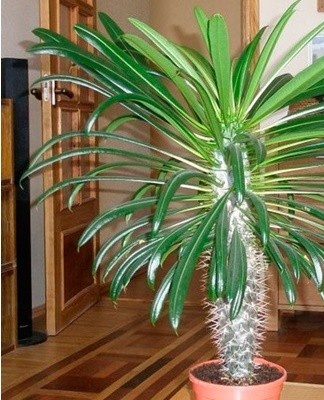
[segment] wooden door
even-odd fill
[[[91,264],[96,248],[96,239],[84,246],[78,252],[77,242],[80,235],[88,223],[98,212],[97,187],[90,184],[84,192],[80,195],[71,212],[66,207],[67,192],[59,193],[45,202],[45,232],[46,296],[47,331],[50,336],[56,334],[97,301],[99,296],[99,283],[94,280],[91,274]],[[52,82],[46,85],[50,94],[54,91],[59,94],[61,89],[69,95],[60,94],[45,96],[43,85],[42,108],[42,120],[43,140],[45,141],[62,132],[78,130],[82,127],[93,109],[95,101],[94,94],[86,89],[67,83]],[[40,0],[41,26],[54,30],[75,41],[79,40],[75,35],[72,28],[75,23],[81,22],[91,26],[95,26],[95,0]],[[63,162],[44,174],[44,185],[46,189],[54,183],[65,178],[79,175],[95,160],[90,158],[88,160],[76,158],[72,160]],[[66,59],[48,56],[42,56],[42,75],[66,73],[85,76],[76,66]],[[72,147],[77,147],[85,144],[76,140],[66,145]]]
[[[1,216],[1,313],[1,355],[14,349],[17,343],[17,308],[16,271],[16,262],[15,219],[15,192],[14,175],[13,122],[13,99],[1,99]]]

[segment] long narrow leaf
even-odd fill
[[[252,65],[256,51],[259,45],[261,39],[267,27],[263,27],[257,34],[244,50],[239,58],[236,63],[233,74],[233,82],[234,94],[236,102],[240,103],[242,96],[247,85],[251,69],[252,71]]]
[[[300,72],[292,79],[281,88],[269,99],[261,106],[253,116],[249,122],[250,125],[254,125],[261,121],[264,117],[279,109],[285,105],[289,100],[291,98],[295,96],[299,93],[308,89],[312,85],[321,80],[323,76],[324,64],[324,57],[321,57],[312,64]]]
[[[147,243],[133,253],[132,257],[127,258],[118,269],[115,274],[113,279],[110,285],[110,296],[114,302],[119,296],[124,288],[125,289],[133,275],[141,268],[145,265],[150,256],[151,250],[155,247],[159,240],[155,240],[155,241]]]
[[[260,197],[249,191],[248,190],[247,195],[247,196],[251,201],[256,211],[258,219],[257,224],[260,230],[263,245],[266,246],[268,242],[270,233],[270,228],[269,217],[266,205],[262,199]]]
[[[124,230],[119,231],[110,237],[109,238],[100,248],[93,261],[92,267],[93,275],[97,272],[100,265],[103,262],[104,258],[112,247],[126,236],[135,231],[148,225],[147,217],[145,220],[139,221],[136,223],[123,229]]]
[[[163,306],[166,300],[169,293],[173,278],[175,270],[175,265],[173,265],[166,274],[161,283],[159,287],[153,300],[151,308],[150,317],[152,324],[155,325],[162,312]]]
[[[246,190],[245,173],[243,154],[241,150],[241,146],[236,143],[230,145],[229,148],[231,163],[233,178],[234,182],[234,186],[236,193],[238,202],[241,203],[244,199]]]
[[[105,13],[101,12],[98,12],[98,16],[102,24],[114,43],[124,51],[134,58],[136,60],[144,65],[147,63],[144,57],[129,46],[125,42],[123,39],[124,32],[118,24],[109,16]]]
[[[233,99],[229,98],[232,92],[231,68],[230,55],[229,40],[227,26],[224,18],[220,15],[215,15],[210,20],[208,26],[208,36],[211,56],[215,71],[215,77],[219,93],[220,107],[224,114],[223,117],[226,122],[232,105]]]
[[[230,319],[232,320],[236,318],[240,311],[242,305],[245,292],[247,276],[247,259],[246,252],[244,244],[241,239],[240,234],[235,227],[232,237],[230,245],[229,253],[228,270],[226,285],[226,292],[227,298],[230,303]]]
[[[283,30],[295,9],[297,2],[294,2],[285,12],[281,17],[272,31],[263,47],[250,81],[242,103],[241,112],[244,114],[248,108],[259,86],[264,72],[273,53],[274,49]]]
[[[227,276],[228,243],[229,226],[229,222],[228,207],[225,205],[223,209],[220,213],[218,220],[215,226],[214,237],[214,244],[212,253],[211,260],[208,272],[208,296],[211,301],[214,301],[218,298],[224,296],[225,292]]]
[[[266,247],[267,252],[270,258],[275,264],[279,271],[279,276],[280,276],[287,299],[290,304],[294,304],[296,300],[296,289],[289,270],[288,269],[285,261],[280,251],[272,238],[270,238]]]
[[[181,109],[181,106],[162,83],[152,75],[147,73],[146,69],[142,65],[135,61],[117,46],[105,39],[103,35],[85,25],[77,24],[74,28],[77,34],[101,52],[112,59],[115,64],[127,71],[127,75],[134,78],[137,82],[141,82],[144,84],[155,93],[155,92],[165,101],[173,106],[177,109]]]
[[[129,21],[147,37],[168,57],[181,69],[185,70],[187,74],[198,79],[198,76],[194,68],[186,59],[173,43],[168,40],[152,28],[143,22],[133,18],[130,18]]]
[[[126,41],[143,54],[156,65],[158,66],[160,70],[166,74],[174,83],[183,96],[186,101],[190,107],[192,113],[195,114],[195,113],[203,120],[203,110],[201,105],[196,98],[195,94],[192,90],[188,85],[185,79],[181,76],[181,72],[178,67],[156,49],[150,45],[142,39],[134,35],[129,34],[124,37]],[[186,120],[187,119],[190,123],[199,127],[198,123],[184,111],[180,111]]]
[[[137,201],[132,201],[126,202],[112,209],[107,211],[100,214],[92,221],[91,221],[83,232],[79,239],[78,244],[79,247],[83,245],[89,241],[101,228],[109,223],[115,219],[125,215],[136,210],[144,209],[150,207],[156,203],[156,197],[150,197],[152,198],[141,199]]]
[[[182,184],[190,179],[194,178],[198,178],[206,180],[207,176],[199,172],[190,170],[180,170],[173,175],[164,186],[163,190],[160,194],[155,213],[154,214],[153,224],[152,231],[153,236],[157,234],[164,220],[170,202],[174,197],[175,193]]]
[[[180,237],[182,241],[184,236],[188,236],[190,234],[190,230],[194,225],[198,224],[202,217],[203,216],[196,216],[192,218],[181,223],[179,227],[175,229],[169,234],[165,234],[162,240],[156,248],[151,257],[148,265],[147,272],[147,279],[149,287],[153,288],[155,283],[156,273],[157,270],[161,265],[164,253],[177,241],[178,241]]]
[[[220,199],[206,215],[189,242],[184,249],[183,253],[178,263],[173,279],[170,295],[169,312],[170,322],[172,327],[177,330],[182,312],[186,295],[188,290],[192,275],[199,257],[204,247],[207,238],[210,232],[218,218],[220,213],[225,205],[230,194],[230,192],[228,192]]]
[[[304,247],[308,254],[311,259],[315,269],[316,277],[316,283],[318,287],[322,287],[324,278],[324,274],[323,269],[324,258],[322,257],[321,250],[318,249],[322,245],[318,245],[294,231],[290,231],[290,233],[300,244],[300,245]]]
[[[209,51],[210,49],[209,45],[210,45],[209,39],[208,30],[209,19],[203,10],[199,7],[195,7],[194,10],[195,17],[199,27],[206,46]]]

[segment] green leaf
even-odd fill
[[[122,203],[122,204],[100,214],[90,222],[80,237],[78,243],[78,247],[82,246],[90,240],[102,227],[106,225],[115,219],[128,214],[137,210],[148,208],[156,203],[156,197],[150,197],[152,198],[141,199]]]
[[[128,182],[137,183],[153,183],[154,180],[147,178],[127,176],[119,175],[121,176],[93,176],[88,175],[84,176],[80,176],[73,178],[66,179],[58,182],[53,185],[48,189],[43,191],[43,193],[37,198],[37,202],[40,203],[50,196],[59,191],[67,187],[72,186],[83,184],[90,182],[111,181],[117,181],[121,183],[123,182],[130,183]],[[160,181],[154,181],[158,184],[162,184]],[[68,203],[71,205],[71,202]]]
[[[99,103],[97,107],[93,110],[84,127],[84,132],[89,133],[92,129],[95,124],[98,120],[101,115],[111,106],[116,103],[122,103],[129,96],[126,94],[120,94],[108,98]]]
[[[304,248],[311,259],[315,269],[315,280],[317,287],[321,287],[323,285],[324,279],[323,269],[322,265],[324,260],[322,254],[322,246],[318,244],[314,243],[310,240],[304,237],[293,230],[290,231],[291,236],[295,238],[299,244],[301,246]]]
[[[129,18],[129,21],[156,45],[170,60],[182,70],[186,71],[188,75],[198,79],[198,76],[196,72],[194,67],[189,63],[179,50],[176,45],[160,34],[152,28],[143,22],[133,18]]]
[[[202,216],[196,216],[180,223],[182,224],[178,227],[176,227],[169,233],[164,233],[161,241],[152,254],[147,270],[147,279],[149,287],[153,288],[155,281],[157,269],[161,266],[162,260],[165,252],[169,250],[171,246],[179,240],[183,241],[183,237],[187,237],[190,233],[191,228],[199,222],[202,218]]]
[[[208,91],[204,87],[197,83],[196,84],[196,89],[200,96],[202,104],[204,108],[206,117],[206,124],[208,128],[209,126],[210,135],[216,142],[216,144],[219,149],[223,149],[224,145],[224,140],[220,118],[217,104],[215,104],[215,101]]]
[[[191,62],[195,66],[197,73],[201,79],[200,83],[204,84],[205,90],[211,93],[209,94],[217,100],[218,98],[218,92],[216,84],[214,78],[214,71],[212,66],[206,58],[198,51],[194,49],[183,46],[178,46],[179,50],[184,53],[184,54]]]
[[[30,52],[36,54],[47,54],[64,57],[69,59],[102,84],[115,91],[120,92],[141,92],[144,90],[136,85],[134,80],[128,79],[128,75],[121,74],[119,68],[113,65],[111,61],[97,56],[92,53],[83,50],[71,42],[70,44],[62,43],[43,43],[35,45],[29,49]]]
[[[192,275],[199,257],[203,250],[207,239],[210,232],[218,218],[220,213],[225,205],[230,194],[230,192],[228,192],[217,202],[205,216],[193,235],[191,239],[186,245],[180,258],[173,278],[170,295],[169,312],[170,322],[172,327],[177,331],[183,309],[185,298],[187,294]]]
[[[73,27],[77,33],[77,34],[106,56],[111,58],[114,63],[126,71],[128,76],[134,78],[135,82],[147,85],[147,90],[150,89],[168,103],[177,109],[181,109],[181,106],[170,93],[166,87],[157,79],[151,74],[147,73],[147,70],[142,65],[135,61],[117,46],[115,44],[108,41],[98,32],[84,25],[78,24]]]
[[[208,29],[209,19],[206,15],[204,11],[199,7],[195,7],[194,10],[195,17],[201,32],[203,38],[207,48],[209,51],[209,44],[210,44],[209,40]]]
[[[146,265],[146,263],[149,258],[153,248],[156,246],[160,239],[158,239],[151,242],[145,244],[137,250],[132,253],[132,257],[129,257],[121,264],[116,272],[110,285],[110,296],[114,302],[119,296],[124,288],[125,289],[136,272],[141,268]]]
[[[296,141],[296,139],[305,139],[307,135],[315,138],[319,138],[323,137],[323,132],[322,128],[324,123],[324,115],[313,115],[308,117],[300,118],[295,118],[292,120],[284,120],[284,124],[280,121],[275,125],[267,129],[267,133],[276,136],[267,139],[267,144],[273,144],[289,140],[292,141]]]
[[[232,91],[231,66],[229,40],[227,26],[223,16],[217,14],[210,19],[208,27],[208,34],[211,57],[214,67],[215,73],[215,77],[219,93],[220,108],[222,112],[224,120],[227,121],[231,108],[233,99],[229,98]]]
[[[112,170],[115,169],[121,169],[124,167],[132,167],[150,169],[155,166],[153,165],[155,164],[141,160],[141,162],[134,162],[128,161],[116,162],[108,164],[103,164],[96,167],[89,171],[85,176],[93,177]],[[82,182],[82,183],[75,185],[71,191],[69,196],[67,205],[70,210],[79,192],[83,189],[86,182]],[[91,179],[88,180],[91,181]]]
[[[126,236],[135,231],[148,225],[148,221],[146,217],[144,220],[140,220],[132,225],[125,228],[117,232],[108,238],[104,244],[102,244],[93,261],[92,267],[93,275],[97,272],[100,265],[111,248],[120,241]]]
[[[286,162],[290,160],[296,160],[304,158],[313,157],[319,157],[323,156],[324,143],[322,142],[306,144],[310,141],[305,141],[303,146],[300,145],[303,143],[299,143],[299,147],[290,149],[268,158],[260,165],[269,165],[274,164],[280,162]]]
[[[237,317],[241,309],[242,304],[245,292],[247,276],[247,259],[246,252],[244,244],[241,239],[240,234],[235,226],[233,233],[230,245],[229,252],[228,269],[226,285],[226,290],[227,298],[230,303],[230,319],[233,320]]]
[[[102,12],[98,12],[98,16],[100,21],[111,38],[115,43],[120,41],[120,38],[123,36],[124,32],[116,22],[109,16],[106,13]]]
[[[135,239],[131,242],[117,250],[113,255],[108,258],[107,262],[101,270],[102,276],[102,280],[104,283],[106,279],[110,272],[116,268],[135,251],[141,246],[149,241],[149,235],[146,231],[144,233],[137,235]]]
[[[152,195],[156,186],[156,185],[149,183],[145,183],[145,184],[141,186],[136,190],[133,193],[131,197],[131,200],[138,200],[144,198],[144,196],[148,193]],[[125,216],[125,221],[128,222],[129,222],[133,215],[133,213],[130,213]],[[160,183],[163,184],[163,182]]]
[[[308,106],[298,110],[291,113],[287,116],[280,120],[279,124],[286,121],[295,120],[295,121],[304,117],[311,119],[314,117],[316,118],[319,115],[324,111],[324,105],[323,103],[319,103],[317,104]]]
[[[311,99],[318,96],[323,98],[324,94],[324,79],[322,79],[301,93],[299,93],[296,97],[289,99],[288,103],[284,106],[297,103],[300,101],[307,99]]]
[[[261,95],[264,89],[268,89],[267,88],[269,84],[270,86],[274,79],[289,63],[310,41],[324,30],[324,22],[322,22],[304,36],[295,44],[293,46],[279,61],[269,73],[270,79],[266,85],[263,88],[260,93]]]
[[[160,194],[153,220],[152,235],[156,236],[163,222],[168,209],[170,203],[173,199],[175,193],[179,188],[183,184],[190,179],[195,178],[199,178],[205,180],[209,178],[206,175],[196,171],[192,170],[181,170],[174,173],[172,177],[167,181],[162,190]]]
[[[307,213],[310,215],[319,219],[324,222],[324,211],[323,209],[310,204],[299,201],[289,199],[279,198],[271,198],[271,200],[273,200],[279,203],[286,203],[286,204],[294,209],[297,209]]]
[[[155,325],[162,312],[163,306],[168,296],[172,282],[175,270],[175,265],[173,265],[168,271],[162,281],[159,287],[153,300],[151,308],[150,317],[152,324]]]
[[[259,86],[264,72],[267,66],[279,39],[285,26],[293,13],[296,6],[297,2],[294,2],[285,12],[281,17],[270,34],[259,56],[244,97],[241,109],[243,116],[250,105],[253,98]]]
[[[108,155],[112,154],[124,157],[128,159],[142,159],[163,164],[165,163],[165,159],[137,151],[133,151],[101,146],[99,147],[92,147],[69,150],[61,154],[55,155],[37,163],[36,161],[55,144],[73,137],[78,137],[86,136],[88,140],[90,134],[93,137],[100,137],[111,140],[115,140],[121,143],[131,144],[133,146],[138,146],[141,148],[148,149],[183,163],[184,164],[202,171],[207,171],[203,167],[187,158],[181,157],[166,151],[156,146],[152,146],[144,142],[120,135],[110,134],[106,132],[92,132],[88,134],[80,132],[70,132],[70,133],[59,135],[54,137],[44,144],[36,153],[28,170],[23,175],[21,179],[22,180],[31,175],[44,168],[62,160],[77,156],[81,156],[91,154],[103,154]]]
[[[118,128],[124,124],[134,121],[138,120],[142,120],[143,119],[139,116],[131,114],[126,114],[117,117],[110,121],[108,125],[106,126],[105,131],[110,132],[115,132]]]
[[[119,95],[112,101],[117,102],[130,102],[143,104],[147,110],[151,112],[155,116],[161,118],[164,122],[168,122],[170,126],[177,130],[182,134],[180,135],[173,134],[170,130],[166,135],[177,143],[180,143],[182,147],[193,153],[201,158],[205,158],[209,159],[210,157],[203,144],[197,137],[182,121],[178,114],[173,112],[159,102],[145,95],[129,93],[130,94],[123,94]],[[141,143],[142,147],[145,144]]]
[[[299,255],[300,255],[298,252],[293,246],[289,245],[282,240],[281,240],[277,238],[273,238],[274,242],[276,243],[278,247],[282,248],[285,252],[287,256],[294,274],[295,280],[296,278],[297,282],[300,280],[301,274],[301,268]]]
[[[192,113],[197,113],[201,119],[203,117],[203,110],[201,105],[198,101],[192,89],[188,85],[186,80],[181,76],[181,72],[177,66],[159,51],[137,36],[128,34],[129,35],[125,35],[125,40],[144,55],[156,65],[158,66],[160,70],[166,74],[174,83],[185,99],[190,107]],[[195,124],[192,118],[191,119],[183,110],[182,114],[190,123]]]
[[[228,247],[229,221],[229,216],[228,207],[225,205],[221,212],[219,217],[215,226],[214,235],[214,244],[212,252],[211,260],[208,272],[208,296],[211,301],[214,301],[218,298],[222,297],[225,293],[227,269]]]
[[[249,126],[254,126],[273,112],[279,109],[289,102],[291,98],[295,97],[302,92],[322,79],[324,68],[324,57],[322,57],[301,71],[275,93],[271,98],[264,102],[252,117],[249,122]]]
[[[287,73],[279,76],[273,79],[273,81],[269,85],[262,93],[252,107],[249,112],[249,117],[253,116],[258,109],[259,109],[261,105],[269,99],[280,89],[294,77],[292,75]]]
[[[102,12],[98,12],[98,16],[103,26],[115,44],[139,62],[145,65],[146,61],[144,57],[129,46],[125,42],[123,39],[124,31],[120,27],[111,17],[106,14]]]
[[[246,188],[245,177],[245,170],[243,158],[243,154],[241,148],[241,146],[237,143],[231,143],[228,148],[229,150],[231,164],[231,168],[233,176],[233,186],[234,186],[237,198],[239,204],[242,203],[245,197]]]
[[[56,81],[64,82],[68,82],[76,84],[80,86],[85,87],[98,93],[105,96],[110,96],[113,92],[106,87],[104,87],[86,79],[79,77],[70,75],[58,74],[50,74],[52,75],[47,75],[42,77],[38,79],[33,82],[32,87],[36,87],[38,84],[46,82],[55,80]]]
[[[264,201],[260,197],[249,191],[247,191],[246,195],[251,201],[256,211],[258,219],[257,226],[260,230],[261,235],[261,239],[264,246],[266,246],[268,242],[270,233],[270,228],[269,217],[267,207]]]
[[[266,150],[266,146],[262,140],[257,138],[256,135],[247,133],[242,133],[238,135],[234,139],[236,143],[244,143],[249,145],[252,146],[253,151],[255,155],[256,160],[256,164],[261,164],[265,159],[267,154]]]
[[[70,45],[72,42],[68,39],[56,32],[45,28],[37,28],[32,31],[32,32],[43,41],[45,42],[64,43]],[[33,48],[33,46],[30,47]]]
[[[248,80],[250,76],[250,72],[256,51],[258,47],[263,34],[267,27],[263,27],[256,35],[250,43],[246,47],[240,56],[235,65],[233,76],[233,85],[234,95],[236,102],[240,102],[248,83]]]
[[[279,274],[288,302],[291,304],[295,303],[296,299],[296,289],[289,270],[283,257],[274,240],[270,238],[266,247],[267,254],[274,263],[278,270],[279,270]]]

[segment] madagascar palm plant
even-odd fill
[[[100,213],[86,228],[79,240],[79,246],[84,245],[105,226],[117,218],[124,218],[125,226],[104,241],[93,262],[94,273],[101,267],[104,280],[111,273],[110,295],[115,301],[140,269],[147,270],[147,283],[155,292],[150,313],[154,325],[167,303],[171,327],[178,329],[186,297],[195,268],[203,267],[205,271],[204,296],[209,306],[208,319],[225,375],[233,382],[250,382],[253,374],[253,359],[259,352],[265,325],[265,275],[270,262],[276,266],[289,302],[294,303],[296,295],[295,283],[303,274],[312,281],[323,295],[324,225],[323,199],[324,189],[323,175],[316,172],[323,165],[324,133],[324,103],[318,103],[269,121],[270,116],[296,102],[324,94],[324,57],[320,58],[293,77],[283,73],[284,68],[305,45],[324,28],[324,22],[300,40],[270,69],[269,63],[284,28],[296,9],[295,2],[282,16],[268,35],[263,27],[235,61],[230,59],[228,30],[222,15],[207,16],[199,7],[194,12],[209,57],[195,50],[172,42],[141,21],[130,19],[131,23],[140,31],[140,35],[127,34],[107,15],[98,13],[107,35],[79,24],[74,27],[76,34],[97,51],[89,52],[52,31],[38,28],[34,32],[42,41],[29,49],[33,53],[66,57],[90,75],[89,79],[66,75],[53,76],[44,78],[71,82],[91,89],[100,94],[103,99],[93,112],[82,132],[67,132],[51,139],[37,151],[24,178],[69,158],[92,154],[109,155],[84,175],[59,182],[42,194],[40,201],[64,188],[70,188],[69,207],[73,205],[76,195],[89,182],[118,181],[125,184],[138,182],[138,189],[128,201]],[[138,120],[144,121],[162,138],[160,146],[138,140],[119,132],[123,125]],[[68,142],[73,137],[90,137],[96,139],[94,145],[48,156],[46,152],[58,143]],[[115,103],[123,105],[121,114],[112,119],[105,130],[94,131],[95,122]],[[174,142],[172,147],[162,144]]]

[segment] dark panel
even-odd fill
[[[91,272],[91,267],[94,254],[92,241],[81,247],[78,252],[77,246],[78,240],[84,228],[84,227],[79,230],[73,232],[65,233],[63,238],[64,258],[64,302],[66,303],[80,292],[93,284],[93,278]]]
[[[25,181],[22,189],[19,185],[19,179],[29,162],[29,115],[28,92],[28,63],[26,59],[4,58],[2,61],[2,97],[13,99],[14,148],[14,167],[16,198],[16,254],[17,258],[18,324],[18,340],[23,339],[32,335],[31,290],[31,248],[30,225],[30,193],[29,182]]]
[[[1,80],[1,97],[13,99],[14,172],[14,177],[16,201],[15,207],[16,217],[16,252],[17,274],[17,300],[18,340],[21,345],[29,345],[38,343],[46,339],[45,335],[32,331],[32,309],[31,276],[31,238],[30,215],[30,189],[29,180],[24,180],[22,188],[19,184],[19,180],[29,163],[29,93],[28,70],[28,61],[25,59],[7,58],[3,58],[1,64],[2,79]]]

